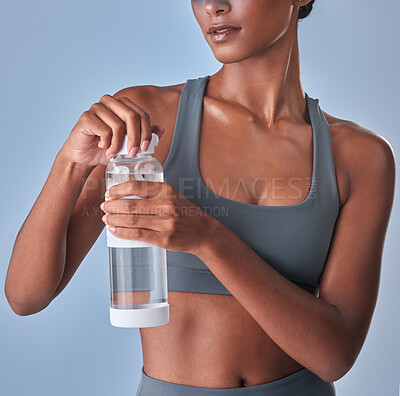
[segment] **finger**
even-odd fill
[[[171,216],[176,215],[175,208],[170,205],[170,203],[161,201],[155,201],[144,199],[117,199],[115,200],[109,200],[102,203],[101,206],[102,211],[108,214],[136,214],[141,215],[164,216]]]
[[[125,122],[126,128],[126,132],[128,137],[127,146],[128,153],[132,155],[130,152],[134,145],[138,145],[140,141],[141,127],[141,116],[136,111],[129,107],[118,99],[116,99],[109,95],[103,95],[99,102],[101,103],[115,113],[119,118]],[[116,154],[122,147],[122,143],[113,145],[112,141],[112,146],[109,150],[109,153]]]
[[[143,228],[131,228],[117,227],[109,228],[110,232],[117,237],[123,239],[134,240],[146,242],[150,243],[158,247],[157,242],[160,238],[160,232]]]
[[[99,118],[112,129],[112,138],[107,147],[98,146],[106,150],[106,155],[109,156],[113,151],[113,147],[120,146],[124,140],[126,132],[126,124],[114,113],[108,108],[101,103],[94,103],[90,109]]]
[[[157,135],[160,139],[161,137],[165,132],[165,128],[163,125],[159,124],[154,124],[156,125],[152,125],[151,128],[152,133],[158,134]],[[148,147],[149,147],[150,141],[149,144],[146,144],[144,151],[147,151]]]
[[[127,106],[131,108],[135,111],[140,115],[140,133],[139,140],[135,140],[135,146],[139,147],[143,150],[146,151],[150,143],[152,136],[151,126],[150,122],[150,118],[147,112],[146,113],[143,109],[126,97],[122,97],[117,100],[122,102]]]
[[[159,124],[155,124],[151,126],[152,133],[156,133],[160,139],[162,135],[163,135],[166,129],[163,125]]]
[[[166,216],[154,216],[134,214],[108,214],[103,217],[103,221],[109,226],[131,228],[144,228],[162,232],[163,231],[170,231],[173,227],[173,218]]]
[[[131,195],[136,195],[143,198],[152,198],[157,196],[161,191],[164,187],[165,183],[161,182],[142,180],[138,180],[130,180],[126,182],[120,183],[111,187],[106,191],[105,195],[107,198],[116,199],[121,197],[125,197]]]
[[[81,116],[83,128],[87,134],[95,135],[100,137],[100,141],[98,144],[99,147],[108,147],[111,141],[113,132],[110,126],[105,123],[94,113],[90,111],[85,111]]]

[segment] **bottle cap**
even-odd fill
[[[154,153],[154,147],[158,145],[159,141],[159,137],[156,133],[152,133],[152,137],[148,148],[145,152],[139,147],[137,154],[150,154]],[[125,133],[125,138],[121,149],[117,154],[117,155],[124,154],[129,154],[127,151],[127,136]]]

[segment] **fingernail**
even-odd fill
[[[138,147],[133,147],[129,153],[132,158],[134,158],[136,156],[138,149]]]
[[[111,232],[115,232],[115,227],[111,226],[109,226],[109,229]]]
[[[110,198],[110,194],[108,189],[105,193],[105,197],[108,198]]]
[[[148,147],[149,147],[150,141],[146,139],[146,140],[143,141],[141,145],[142,152],[143,151],[147,151]]]
[[[105,203],[103,202],[100,206],[101,210],[105,211],[104,210],[104,207]]]
[[[107,214],[106,216],[105,214],[102,218],[102,221],[106,223]]]

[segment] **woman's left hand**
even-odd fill
[[[214,238],[214,231],[220,222],[189,200],[170,184],[163,182],[154,182],[139,180],[131,180],[111,187],[104,196],[108,199],[99,206],[106,214],[102,219],[109,228],[110,232],[118,238],[134,240],[147,242],[168,250],[196,254]],[[120,197],[135,195],[145,199],[124,199]]]

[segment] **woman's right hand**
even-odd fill
[[[135,157],[139,147],[144,150],[147,150],[151,139],[151,134],[155,133],[160,137],[166,129],[160,124],[151,125],[149,116],[146,112],[127,97],[121,97],[117,99],[107,94],[102,96],[99,102],[93,104],[88,111],[85,111],[80,117],[77,123],[72,130],[62,149],[63,153],[67,159],[76,164],[90,166],[96,166],[99,164],[107,165],[111,157],[117,153],[122,147],[126,133],[128,137],[127,142],[127,149],[132,158]]]

